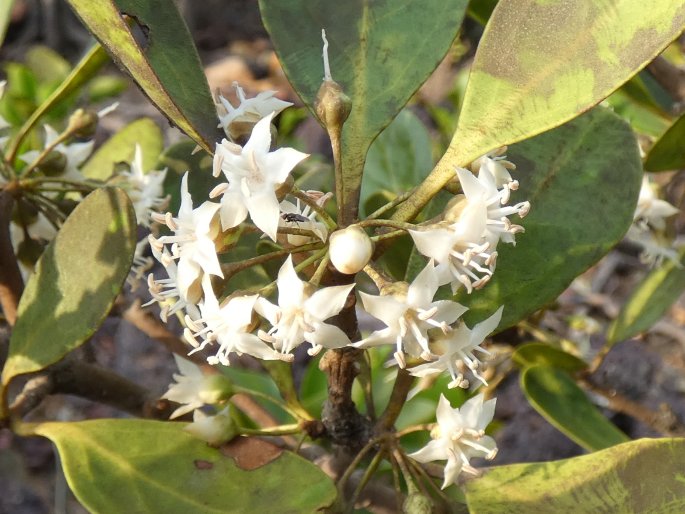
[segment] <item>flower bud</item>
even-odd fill
[[[429,514],[434,512],[433,504],[430,498],[418,492],[412,492],[407,497],[403,505],[403,512],[417,514]]]
[[[93,136],[98,122],[98,114],[95,112],[82,109],[78,109],[69,118],[67,130],[74,134],[76,137],[85,138],[89,138]]]
[[[63,153],[52,149],[48,154],[41,162],[37,169],[44,175],[50,177],[55,177],[61,175],[65,170],[67,163],[67,158]]]
[[[233,388],[232,381],[227,377],[221,374],[211,374],[205,376],[201,389],[198,393],[198,398],[206,404],[211,405],[219,404],[231,398],[235,392]]]
[[[344,92],[341,86],[336,82],[332,80],[324,80],[317,94],[315,105],[317,115],[328,131],[335,130],[341,130],[343,124],[350,114],[352,103],[350,99]]]
[[[362,270],[370,260],[373,253],[373,246],[372,242],[364,230],[357,225],[352,225],[344,229],[339,230],[330,235],[329,242],[330,257],[331,261],[337,270],[344,274],[354,274]]]
[[[237,435],[237,428],[230,414],[230,405],[214,416],[209,416],[198,409],[194,411],[193,419],[193,423],[186,426],[183,430],[213,446],[218,446],[231,440]]]

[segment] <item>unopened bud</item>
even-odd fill
[[[227,377],[221,374],[215,373],[216,374],[206,375],[198,396],[205,404],[212,405],[219,404],[230,399],[235,393],[231,380]]]
[[[99,118],[97,113],[92,111],[82,109],[78,109],[70,116],[68,124],[67,130],[72,133],[77,137],[84,138],[88,138],[93,136],[95,132]]]
[[[344,229],[335,232],[329,237],[330,246],[329,248],[331,261],[337,270],[344,274],[354,274],[362,270],[370,260],[373,253],[373,244],[369,237],[363,229],[356,225],[352,225]]]
[[[67,158],[63,153],[52,149],[48,154],[41,162],[37,169],[45,176],[54,177],[61,175],[65,170],[67,163]]]
[[[341,86],[336,82],[332,80],[324,80],[317,94],[315,105],[317,115],[328,131],[341,130],[343,124],[349,116],[352,107],[352,103],[350,99],[344,92]]]
[[[193,423],[186,426],[183,430],[211,445],[218,446],[233,439],[237,434],[237,428],[230,414],[230,405],[214,416],[209,416],[199,410],[194,410]]]

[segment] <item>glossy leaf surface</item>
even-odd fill
[[[685,511],[685,476],[682,465],[685,455],[685,439],[668,438],[664,439],[642,439],[615,446],[602,451],[574,458],[549,462],[517,464],[490,468],[482,477],[467,481],[465,489],[469,511],[473,514],[542,514],[568,512],[579,514],[614,513],[676,513]]]
[[[83,505],[91,512],[143,512],[153,514],[197,513],[218,514],[237,512],[271,512],[277,504],[279,513],[317,512],[333,502],[336,495],[335,487],[328,477],[312,463],[292,453],[275,449],[260,462],[250,462],[249,470],[231,448],[233,442],[217,450],[183,431],[184,423],[131,420],[98,420],[69,423],[45,423],[35,427],[34,432],[50,439],[57,446],[68,483]],[[251,461],[257,461],[259,456],[245,456]]]
[[[220,139],[215,108],[197,52],[188,30],[175,4],[164,0],[106,0],[95,2],[87,0],[67,0],[74,10],[88,28],[100,41],[121,68],[128,72],[154,104],[177,126],[208,151],[213,151],[215,142]],[[133,22],[129,25],[121,15],[127,14]]]
[[[37,371],[56,362],[80,345],[95,332],[109,311],[130,269],[135,243],[136,220],[131,203],[123,191],[113,188],[96,189],[76,207],[38,261],[35,273],[31,275],[18,307],[18,319],[11,336],[8,360],[2,374],[2,382],[5,386],[16,375]]]
[[[630,439],[607,419],[601,413],[590,401],[586,395],[564,371],[543,365],[537,365],[526,368],[521,374],[520,381],[522,389],[531,405],[549,422],[568,437],[584,448],[591,451],[603,449],[626,441]]]

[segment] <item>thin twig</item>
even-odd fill
[[[0,305],[9,325],[13,326],[16,322],[18,305],[24,288],[24,284],[11,242],[10,229],[14,199],[11,193],[7,191],[0,191]]]

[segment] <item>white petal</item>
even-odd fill
[[[446,449],[443,442],[439,440],[431,440],[426,446],[416,452],[408,454],[409,457],[419,462],[424,463],[432,462],[438,460],[445,460],[447,457]]]
[[[459,178],[460,183],[466,197],[470,201],[478,200],[482,198],[486,192],[483,186],[475,175],[469,171],[463,168],[456,168],[456,172]]]
[[[408,306],[404,303],[399,301],[391,295],[383,295],[379,296],[367,294],[363,292],[360,292],[364,308],[369,314],[384,322],[388,327],[398,327],[398,320],[406,313]]]
[[[420,308],[427,309],[433,298],[438,288],[438,277],[432,262],[429,262],[417,276],[408,288],[407,299],[407,304],[415,308]]]
[[[278,227],[280,216],[279,204],[274,190],[267,190],[255,194],[245,199],[245,203],[251,218],[255,225],[259,228],[273,240],[276,241]]]
[[[479,344],[490,334],[497,328],[501,320],[503,309],[502,305],[497,311],[488,318],[475,326],[471,332],[471,344]]]
[[[452,484],[456,484],[456,479],[461,471],[462,467],[462,461],[451,455],[450,455],[444,471],[444,481],[441,489],[445,489],[447,487]]]
[[[278,304],[281,309],[297,308],[302,306],[304,299],[304,283],[298,277],[294,269],[292,262],[292,256],[289,256],[280,269],[277,280],[278,293]]]
[[[344,306],[350,292],[354,286],[354,284],[327,287],[317,290],[311,297],[306,300],[304,306],[306,311],[315,318],[323,321],[340,312]]]
[[[265,169],[263,171],[269,178],[273,182],[277,184],[283,183],[287,178],[294,167],[310,155],[298,151],[292,148],[281,148],[264,156],[262,163]]]
[[[446,300],[443,300],[432,303],[433,307],[437,307],[438,309],[431,319],[441,323],[441,321],[450,325],[459,319],[468,309],[468,308],[456,302]]]
[[[272,113],[261,120],[254,126],[249,140],[244,147],[243,151],[243,155],[249,155],[250,152],[254,152],[255,156],[261,156],[265,154],[269,151],[271,143],[271,122],[274,114]]]
[[[277,319],[279,315],[280,311],[279,307],[264,298],[260,297],[256,302],[254,306],[254,310],[260,315],[265,318],[273,325],[277,324]]]
[[[223,307],[221,311],[225,321],[237,331],[241,331],[251,323],[252,313],[253,309],[258,298],[258,295],[251,295],[249,296],[242,296],[233,298]]]
[[[221,201],[220,213],[222,229],[227,230],[237,226],[247,218],[248,210],[243,195],[237,190],[233,190],[232,192],[230,188],[223,195]]]
[[[431,230],[419,231],[408,230],[415,244],[418,251],[422,254],[440,263],[446,262],[449,258],[451,249],[454,245],[454,240],[453,231],[440,228]]]
[[[350,341],[346,334],[337,326],[325,323],[315,322],[314,325],[314,331],[310,332],[305,332],[305,340],[313,345],[320,345],[329,349],[341,348],[350,344]]]

